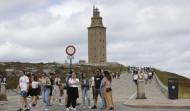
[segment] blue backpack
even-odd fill
[[[71,75],[68,75],[67,77],[66,86],[69,87],[70,87],[69,84],[69,80],[71,77]]]

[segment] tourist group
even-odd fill
[[[111,86],[112,82],[112,78],[109,72],[107,71],[102,71],[102,70],[98,68],[94,73],[92,77],[88,79],[88,74],[84,72],[80,74],[80,81],[77,75],[77,73],[73,72],[70,71],[66,78],[66,83],[61,83],[61,80],[59,75],[53,74],[48,75],[44,73],[39,77],[33,74],[33,75],[29,74],[25,74],[25,70],[21,70],[20,73],[20,77],[16,92],[18,92],[19,87],[21,91],[21,96],[20,100],[21,106],[17,111],[30,111],[31,108],[36,107],[41,107],[37,105],[37,101],[39,101],[39,98],[42,94],[42,100],[45,104],[46,106],[45,110],[53,109],[51,107],[55,101],[55,100],[59,101],[59,105],[64,105],[66,107],[66,111],[73,110],[73,111],[77,110],[76,106],[80,104],[76,101],[79,97],[79,89],[77,88],[81,88],[81,89],[83,108],[96,109],[97,109],[98,94],[99,95],[100,95],[102,102],[102,108],[100,109],[114,110],[114,105],[112,95],[112,90]],[[94,102],[94,106],[92,107],[91,108],[90,101],[90,90],[92,90],[92,93]],[[63,104],[61,102],[63,95],[65,95],[65,103]],[[31,102],[29,103],[27,99],[30,95],[31,97]],[[66,90],[66,94],[64,94],[64,88]],[[85,103],[85,99],[87,99],[87,104]]]

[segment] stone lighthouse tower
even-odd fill
[[[98,9],[93,6],[93,17],[91,19],[91,24],[89,28],[88,26],[88,62],[91,63],[98,63],[107,62],[106,45],[106,27],[104,27],[102,21],[102,17],[100,17],[100,13]]]

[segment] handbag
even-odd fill
[[[112,90],[111,86],[110,88],[106,88],[106,92],[108,92],[112,91]]]

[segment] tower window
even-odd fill
[[[96,50],[96,48],[93,49]]]
[[[101,31],[100,34],[101,36]]]
[[[104,45],[103,48],[104,50]]]

